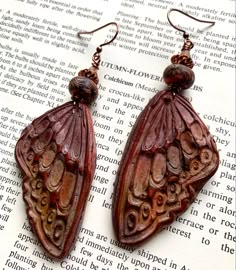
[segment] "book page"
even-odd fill
[[[130,0],[65,1],[61,0],[11,0],[0,2],[0,210],[0,269],[85,270],[89,269],[104,270],[164,270],[235,269],[235,126],[235,59],[236,55],[235,38],[235,1],[226,0],[212,4],[206,1]],[[174,24],[187,31],[194,45],[191,54],[194,61],[195,84],[189,89],[183,92],[210,130],[218,146],[220,157],[220,168],[202,189],[194,203],[168,227],[138,247],[126,246],[116,240],[112,226],[111,209],[115,178],[123,151],[129,134],[138,116],[155,93],[166,88],[162,78],[163,71],[170,63],[171,56],[180,52],[183,42],[182,34],[169,25],[166,14],[170,8],[178,8],[202,20],[216,21],[214,26],[194,21],[180,14],[172,13],[171,18]],[[22,175],[16,163],[14,156],[15,145],[22,131],[33,119],[71,99],[68,89],[68,83],[80,70],[91,66],[92,56],[99,44],[109,40],[114,36],[116,29],[110,26],[91,35],[85,35],[79,39],[76,35],[78,31],[94,29],[114,20],[119,26],[119,33],[114,42],[103,48],[102,59],[99,70],[99,94],[91,109],[97,147],[97,165],[82,225],[74,248],[66,258],[59,261],[52,258],[44,251],[29,224],[22,196]]]

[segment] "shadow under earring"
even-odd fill
[[[168,85],[167,89],[159,92],[153,97],[138,118],[133,128],[126,145],[116,179],[113,202],[113,223],[116,235],[121,243],[133,245],[138,244],[174,221],[176,216],[184,212],[194,200],[198,193],[209,178],[213,176],[219,165],[219,156],[215,142],[209,131],[189,102],[180,92],[192,86],[195,78],[192,70],[193,64],[190,54],[193,44],[186,33],[172,24],[169,18],[170,11],[177,11],[200,22],[215,24],[211,22],[199,20],[179,10],[173,9],[168,12],[168,20],[173,27],[184,33],[184,45],[179,55],[174,55],[171,59],[172,64],[165,69],[163,76],[164,81]]]
[[[63,258],[68,254],[76,238],[77,232],[80,226],[94,173],[96,164],[96,146],[91,116],[88,105],[92,103],[96,98],[98,94],[98,90],[97,86],[98,82],[97,71],[99,66],[102,47],[112,42],[116,37],[118,33],[118,29],[117,24],[112,22],[105,25],[91,32],[80,32],[79,34],[89,34],[101,29],[109,25],[114,24],[117,28],[116,34],[110,41],[100,45],[93,56],[93,60],[92,67],[80,71],[77,76],[70,81],[69,86],[69,90],[72,96],[72,101],[66,103],[47,112],[35,120],[27,127],[23,131],[17,143],[15,151],[15,156],[18,163],[25,176],[23,180],[23,197],[26,204],[28,217],[31,225],[42,245],[49,254],[57,258]]]

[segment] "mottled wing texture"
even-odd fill
[[[121,162],[116,181],[113,204],[113,221],[116,234],[118,238],[122,243],[129,244],[136,244],[141,242],[175,220],[175,217],[186,210],[206,182],[217,170],[219,163],[219,157],[214,140],[206,127],[185,97],[172,93],[168,90],[164,90],[155,95],[140,115],[132,131],[126,146]]]
[[[31,224],[40,241],[46,250],[54,257],[61,258],[67,255],[76,237],[76,233],[79,227],[83,214],[95,168],[96,149],[91,115],[87,106],[80,103],[69,102],[52,110],[33,121],[29,126],[24,129],[16,146],[15,156],[18,163],[25,175],[23,182],[23,196],[27,206],[27,213]]]

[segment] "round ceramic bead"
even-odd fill
[[[177,89],[178,91],[183,90],[189,88],[193,85],[195,78],[194,72],[191,69],[184,65],[178,64],[171,64],[164,70],[163,77],[164,80],[167,85],[172,86],[173,89]]]
[[[77,76],[72,79],[69,84],[69,91],[72,96],[72,100],[77,101],[79,101],[83,103],[90,104],[97,98],[98,93],[98,89],[96,84],[90,79],[86,77],[81,76]]]

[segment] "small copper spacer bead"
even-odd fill
[[[102,51],[102,47],[97,47],[96,50],[97,53],[101,53]]]

